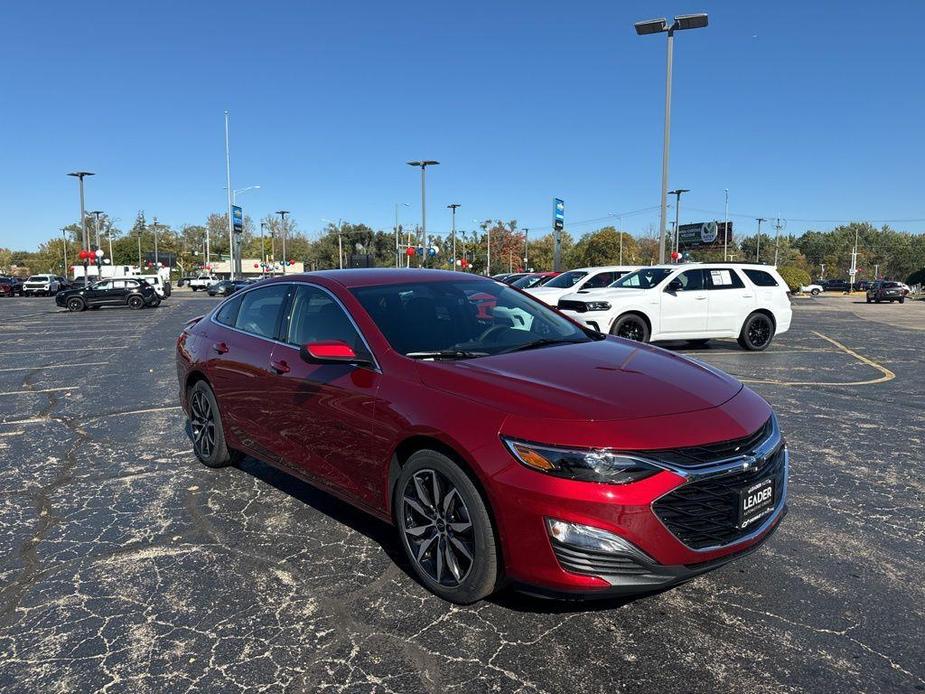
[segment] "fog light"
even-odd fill
[[[545,518],[548,531],[551,538],[562,544],[600,552],[639,555],[649,558],[633,544],[619,536],[601,529],[551,518]]]

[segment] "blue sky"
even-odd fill
[[[79,167],[98,173],[87,183],[87,207],[103,209],[129,227],[138,208],[170,225],[202,222],[209,212],[224,209],[223,110],[231,111],[233,186],[262,185],[239,200],[253,218],[286,207],[302,230],[316,234],[326,217],[391,227],[395,202],[411,203],[401,211],[404,223],[420,219],[419,177],[404,161],[424,157],[442,161],[428,173],[428,229],[437,232],[449,229],[448,203],[459,202],[458,227],[486,217],[516,218],[522,226],[549,228],[553,195],[566,199],[568,227],[577,235],[597,226],[571,224],[659,204],[665,49],[664,36],[636,37],[633,21],[697,11],[710,12],[710,27],[676,36],[671,185],[693,189],[682,201],[682,223],[721,217],[726,187],[738,233],[752,233],[754,215],[786,217],[789,231],[832,227],[837,219],[916,220],[893,225],[915,231],[925,230],[925,197],[921,192],[925,74],[919,29],[925,22],[925,2],[546,2],[229,2],[84,2],[6,3],[0,57],[0,144],[2,148],[0,245],[30,248],[78,217],[77,185],[66,173]],[[624,217],[624,227],[638,234],[657,224],[657,210]]]

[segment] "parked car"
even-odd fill
[[[636,270],[639,266],[605,266],[581,268],[562,273],[541,286],[527,289],[527,293],[532,295],[549,305],[555,307],[562,296],[581,290],[604,289],[624,275]]]
[[[817,296],[825,290],[823,286],[819,284],[808,284],[800,287],[800,292],[805,294],[806,293],[810,294],[813,296]]]
[[[169,297],[172,291],[171,285],[169,281],[164,281],[159,274],[154,274],[150,275],[143,275],[137,276],[146,281],[154,287],[156,292],[161,299]]]
[[[23,289],[22,294],[26,296],[37,296],[41,295],[48,296],[52,296],[56,294],[60,287],[60,282],[57,276],[50,274],[37,274],[29,277],[23,284]]]
[[[891,281],[879,281],[872,284],[866,293],[866,302],[869,303],[873,302],[880,303],[884,301],[904,303],[908,290],[902,283]]]
[[[23,295],[23,283],[19,278],[10,276],[0,276],[0,296],[8,296]]]
[[[200,290],[204,290],[217,282],[221,281],[219,277],[207,274],[201,274],[189,281],[188,284],[194,292]]]
[[[873,280],[859,280],[854,283],[854,290],[859,291],[866,291],[876,282]]]
[[[196,279],[197,276],[191,275],[182,276],[178,279],[177,284],[178,287],[182,287],[186,284],[188,284],[190,280]]]
[[[526,275],[509,284],[521,290],[542,286],[562,273],[556,272],[535,272]]]
[[[512,285],[516,281],[532,273],[521,272],[517,272],[506,275],[503,279],[499,280],[507,284]]]
[[[222,280],[208,287],[207,292],[209,296],[228,296],[239,290],[254,284],[252,280]]]
[[[208,467],[221,467],[250,454],[301,478],[394,525],[409,564],[423,585],[449,602],[473,603],[508,583],[546,594],[595,597],[661,590],[749,553],[778,527],[787,505],[788,449],[768,403],[732,377],[670,352],[593,332],[505,284],[464,273],[423,270],[370,269],[320,272],[268,280],[236,293],[204,316],[188,322],[176,342],[180,402],[189,419],[194,455]],[[491,314],[482,320],[471,299],[486,294],[494,299]]]
[[[734,264],[670,265],[646,267],[623,277],[606,290],[589,294],[574,293],[562,297],[557,305],[560,311],[594,330],[641,342],[665,340],[687,340],[702,344],[713,338],[736,338],[742,348],[754,351],[766,350],[775,335],[786,332],[790,327],[792,312],[787,285],[772,266]]]
[[[104,279],[86,287],[60,291],[55,298],[56,305],[64,307],[73,312],[99,308],[103,306],[114,306],[125,305],[133,309],[140,309],[147,306],[154,307],[158,306],[161,300],[153,286],[143,279],[135,277]]]
[[[851,287],[850,283],[846,280],[836,279],[831,279],[829,280],[825,280],[822,285],[825,291],[837,291],[846,292],[850,291]]]

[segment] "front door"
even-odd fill
[[[671,292],[668,288],[661,292],[660,334],[667,336],[696,335],[706,332],[708,320],[708,293],[704,284],[703,271],[699,269],[692,269],[681,273],[676,277],[681,283],[681,287]]]

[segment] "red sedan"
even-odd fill
[[[505,583],[550,595],[601,596],[652,591],[682,582],[752,550],[775,530],[786,511],[788,451],[768,403],[730,376],[658,348],[592,332],[515,289],[486,278],[442,271],[380,269],[320,272],[270,280],[241,291],[186,326],[176,344],[181,403],[190,419],[195,455],[206,465],[219,468],[249,454],[298,476],[395,526],[411,565],[426,588],[459,604],[480,600]],[[492,296],[490,315],[478,310]]]

